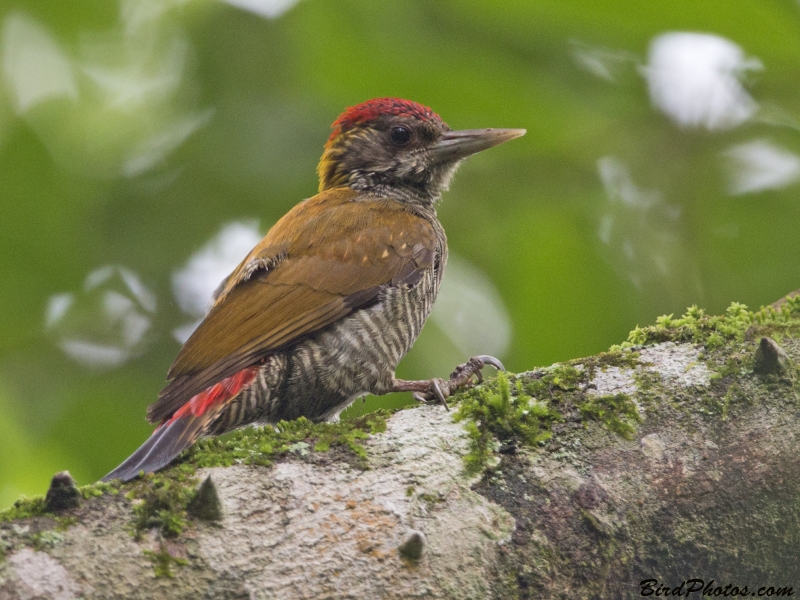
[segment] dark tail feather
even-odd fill
[[[253,382],[258,374],[258,366],[251,366],[235,373],[197,394],[170,415],[169,420],[157,428],[146,442],[132,455],[118,467],[104,477],[101,481],[109,481],[115,479],[126,481],[133,479],[141,472],[154,472],[166,466],[184,450],[196,441],[229,405],[228,401],[237,396],[241,390]]]
[[[174,459],[185,449],[191,445],[199,438],[212,415],[208,414],[197,417],[191,415],[177,418],[156,429],[147,441],[119,466],[100,480],[106,482],[115,479],[119,479],[125,482],[133,479],[138,476],[140,472],[148,473],[157,471],[168,465]]]

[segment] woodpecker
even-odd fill
[[[468,156],[525,134],[523,129],[452,130],[431,108],[399,98],[377,98],[349,108],[336,119],[318,166],[319,193],[295,205],[217,288],[210,311],[181,349],[168,374],[168,382],[148,411],[148,420],[159,425],[146,443],[102,480],[131,480],[141,473],[159,471],[202,436],[215,436],[250,423],[265,424],[305,417],[314,422],[333,419],[359,396],[409,390],[420,401],[438,399],[442,404],[459,387],[472,384],[486,364],[504,368],[495,357],[478,356],[457,367],[450,378],[414,381],[395,379],[395,368],[418,336],[436,298],[447,259],[447,240],[434,208],[460,163]]]

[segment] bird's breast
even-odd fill
[[[367,393],[381,394],[390,391],[396,367],[405,354],[410,350],[431,311],[439,289],[446,259],[446,246],[440,246],[432,266],[426,268],[417,284],[385,285],[375,303],[358,309],[346,317],[307,338],[289,350],[290,373],[287,381],[286,398],[292,400],[283,404],[277,417],[284,419],[296,418],[295,409],[302,406],[304,416],[313,420],[324,420],[336,415],[358,397]]]

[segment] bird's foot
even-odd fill
[[[448,410],[447,398],[460,388],[474,386],[473,375],[478,383],[483,382],[482,370],[487,364],[493,366],[497,369],[505,371],[503,364],[496,358],[485,355],[471,357],[467,362],[456,367],[448,381],[439,378],[417,381],[393,380],[393,391],[412,391],[414,399],[420,402],[427,403],[433,400],[437,400]]]

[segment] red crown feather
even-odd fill
[[[422,121],[433,121],[442,122],[440,116],[427,107],[418,103],[405,99],[386,97],[388,98],[376,98],[348,108],[334,121],[329,141],[334,139],[341,133],[359,124],[366,123],[384,115],[402,115],[414,117]]]

